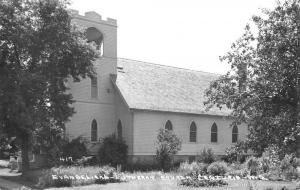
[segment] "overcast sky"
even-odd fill
[[[72,4],[70,8],[79,10],[80,14],[89,11],[94,11],[100,14],[104,19],[107,17],[117,19],[118,25],[118,57],[126,58],[155,63],[196,70],[224,74],[229,68],[229,64],[219,62],[219,56],[223,55],[229,50],[232,43],[242,35],[245,25],[249,22],[252,15],[260,13],[259,8],[273,8],[276,4],[276,0],[71,0]]]

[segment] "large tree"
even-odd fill
[[[244,35],[233,44],[230,51],[225,56],[221,57],[221,61],[227,61],[231,66],[231,70],[226,74],[219,77],[216,81],[212,82],[206,93],[208,98],[206,104],[210,107],[215,105],[219,107],[225,106],[232,110],[231,115],[234,119],[234,124],[247,123],[249,130],[248,140],[252,149],[259,153],[266,147],[271,144],[275,144],[283,150],[287,152],[299,152],[300,120],[300,0],[291,0],[282,3],[278,2],[277,6],[272,10],[268,10],[264,9],[261,16],[253,16],[252,21],[256,30],[252,30],[249,25],[246,26]]]
[[[22,162],[23,172],[29,168],[28,153],[32,140],[32,136],[39,131],[45,131],[45,127],[51,134],[51,131],[63,131],[65,123],[74,112],[71,106],[73,102],[71,94],[67,93],[66,83],[69,78],[75,81],[80,81],[81,78],[90,77],[94,74],[93,62],[97,57],[96,48],[92,45],[87,43],[84,32],[72,24],[67,9],[68,2],[61,0],[53,0],[49,1],[37,0],[1,0],[0,3],[0,130],[11,137],[15,136],[20,144],[22,152]]]

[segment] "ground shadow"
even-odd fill
[[[36,186],[38,182],[36,181],[31,181],[28,177],[24,176],[23,176],[21,172],[14,171],[10,171],[10,170],[11,169],[7,168],[0,167],[0,178],[8,180],[23,185],[32,189],[43,189]]]

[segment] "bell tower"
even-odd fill
[[[100,56],[94,63],[94,67],[98,75],[90,79],[86,79],[90,81],[82,80],[81,84],[79,88],[73,89],[72,93],[75,100],[79,100],[91,101],[89,100],[105,103],[112,103],[113,98],[111,92],[112,92],[111,75],[115,75],[117,72],[117,21],[114,19],[108,18],[104,21],[100,15],[94,11],[86,12],[84,16],[79,14],[77,10],[70,10],[70,14],[72,18],[72,22],[86,31],[87,39],[89,43],[95,43],[99,52]],[[91,88],[89,90],[85,88]],[[80,92],[76,91],[80,90]]]
[[[95,42],[102,58],[111,58],[116,59],[117,57],[117,23],[116,19],[108,18],[104,21],[100,15],[94,11],[86,12],[84,16],[78,14],[80,13],[76,10],[70,10],[70,13],[72,17],[72,22],[75,23],[86,30],[87,36],[89,42]]]
[[[81,16],[77,10],[68,10],[72,18],[72,23],[85,30],[86,32],[88,42],[95,43],[100,56],[94,63],[94,67],[97,74],[92,78],[83,79],[79,82],[70,81],[69,84],[70,92],[73,96],[75,103],[71,106],[74,106],[76,112],[67,124],[66,129],[67,134],[72,138],[76,138],[77,136],[81,136],[91,141],[91,144],[94,145],[98,143],[100,138],[102,138],[114,132],[116,120],[115,115],[115,101],[114,103],[115,92],[112,83],[111,76],[117,74],[117,23],[116,19],[108,18],[105,20],[97,13],[93,11],[87,12]]]

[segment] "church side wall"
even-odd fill
[[[128,154],[130,157],[133,153],[133,112],[129,110],[128,106],[125,103],[118,91],[116,90],[115,102],[116,106],[116,122],[119,120],[121,121],[122,125],[122,137],[125,141],[128,146]],[[117,134],[117,125],[116,123],[115,129],[115,130]]]
[[[174,113],[166,112],[148,111],[134,110],[134,137],[133,152],[136,158],[141,159],[141,157],[145,157],[143,159],[150,159],[154,156],[149,156],[155,154],[155,143],[157,135],[159,129],[164,127],[167,120],[171,121],[173,126],[173,130],[177,136],[178,136],[183,140],[182,144],[182,148],[178,155],[185,156],[193,155],[194,156],[199,155],[203,148],[212,148],[213,152],[218,155],[221,155],[225,153],[225,149],[233,145],[232,140],[232,128],[230,125],[231,121],[230,120],[220,116],[198,115]],[[196,143],[193,142],[189,142],[189,128],[192,121],[196,122],[197,128],[197,138]],[[211,127],[214,122],[218,125],[218,143],[211,143]],[[239,141],[245,138],[247,134],[247,129],[246,125],[238,125],[239,135]]]
[[[97,122],[97,133],[98,139],[104,138],[105,137],[113,133],[114,133],[114,126],[112,126],[112,123],[115,123],[115,112],[114,107],[113,105],[105,104],[92,103],[80,102],[75,102],[74,106],[76,113],[75,113],[70,121],[67,125],[67,132],[68,136],[72,139],[81,136],[88,140],[89,142],[91,139],[91,127],[92,121],[94,118]]]

